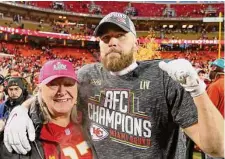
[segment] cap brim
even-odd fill
[[[40,83],[41,84],[47,84],[53,80],[57,78],[64,77],[70,78],[73,79],[78,83],[79,83],[76,77],[72,76],[64,75],[54,75],[56,76],[52,76],[47,78]]]
[[[101,32],[99,32],[104,25],[108,24],[112,23],[110,24],[114,24],[121,28],[125,31],[130,32],[130,29],[122,25],[115,22],[106,22],[108,21],[104,22],[96,27],[93,35],[97,37],[101,35],[98,34]]]

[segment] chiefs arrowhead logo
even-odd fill
[[[90,129],[90,132],[92,136],[92,140],[95,141],[99,141],[107,137],[108,135],[108,133],[105,129],[98,125],[94,123],[93,123]]]

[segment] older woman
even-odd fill
[[[11,153],[7,151],[6,147],[4,146],[2,142],[0,150],[0,159],[17,158],[26,158],[39,159],[37,158],[45,159],[65,159],[69,158],[74,159],[89,159],[93,158],[93,157],[90,145],[86,142],[82,128],[79,123],[81,120],[76,110],[77,94],[77,77],[75,73],[72,65],[69,61],[63,60],[52,60],[45,63],[40,72],[39,81],[39,89],[37,94],[34,98],[30,100],[25,103],[26,107],[30,107],[29,111],[29,115],[32,121],[35,126],[36,137],[35,141],[31,145],[31,151],[26,155],[21,155],[16,152]],[[4,130],[7,131],[7,126]]]

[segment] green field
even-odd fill
[[[201,154],[197,152],[194,152],[193,159],[201,159]]]

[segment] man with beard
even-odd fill
[[[224,65],[224,59],[217,59],[211,64],[210,68],[209,77],[212,81],[212,83],[208,86],[207,91],[208,94],[210,98],[214,104],[220,112],[224,118]]]
[[[8,77],[4,82],[4,86],[5,94],[9,96],[8,97],[7,100],[0,104],[0,117],[1,123],[4,123],[6,119],[7,119],[9,114],[12,110],[15,107],[21,104],[27,99],[30,97],[26,88],[26,82],[24,78],[20,77]],[[0,129],[3,130],[3,128],[4,124],[1,124],[1,128]]]
[[[183,59],[175,60],[168,63],[159,60],[145,61],[138,62],[133,58],[138,49],[135,28],[133,23],[127,15],[121,13],[113,12],[104,17],[96,28],[94,33],[99,39],[101,63],[87,64],[78,71],[78,78],[80,85],[79,91],[80,105],[80,109],[83,113],[83,125],[89,134],[98,158],[103,159],[133,159],[141,158],[144,159],[173,159],[178,158],[175,153],[178,146],[178,140],[179,128],[182,127],[185,133],[203,150],[207,153],[213,156],[224,156],[224,151],[223,118],[210,100],[196,72],[189,62]],[[6,137],[4,141],[10,151],[16,147],[18,151],[23,152],[29,150],[26,146],[27,141],[26,130],[30,141],[34,140],[29,136],[34,136],[34,128],[26,122],[30,120],[27,116],[23,106],[16,108],[10,116],[11,120],[7,125],[5,131]],[[16,122],[20,122],[20,128],[15,127]],[[17,136],[17,140],[13,139]]]

